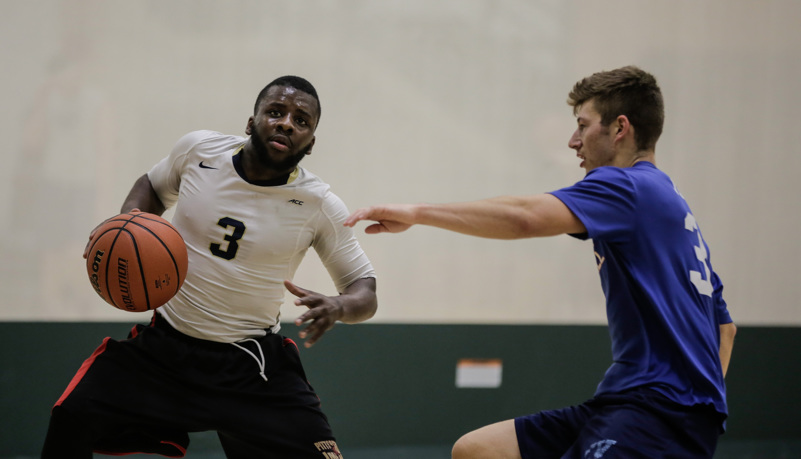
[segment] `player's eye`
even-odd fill
[[[267,112],[269,116],[274,117],[280,117],[281,115],[281,113],[277,110],[272,109]]]

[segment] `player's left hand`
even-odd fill
[[[284,284],[289,292],[298,297],[293,303],[297,306],[304,306],[310,309],[301,315],[295,320],[295,324],[299,326],[307,322],[312,321],[306,328],[300,331],[299,335],[301,339],[307,339],[304,345],[309,348],[321,338],[323,334],[332,328],[339,319],[343,316],[344,312],[343,308],[336,297],[331,297],[309,290],[298,287],[289,280],[285,280]]]

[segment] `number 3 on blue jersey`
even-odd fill
[[[703,265],[704,273],[698,271],[690,270],[690,279],[700,294],[712,297],[713,287],[711,281],[711,271],[708,262],[708,254],[696,220],[692,214],[688,212],[685,219],[685,229],[696,233],[698,238],[698,245],[693,247],[697,258]]]

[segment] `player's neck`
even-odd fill
[[[652,150],[638,150],[632,149],[628,151],[619,151],[613,161],[613,165],[616,167],[623,168],[631,167],[640,162],[648,162],[656,164],[655,157],[655,152]]]
[[[642,151],[638,152],[632,157],[631,162],[629,167],[634,165],[640,162],[649,162],[656,165],[655,152],[652,150],[648,151]]]
[[[250,182],[268,182],[278,180],[287,177],[296,169],[295,165],[286,169],[278,169],[261,164],[255,157],[256,154],[246,146],[241,151],[240,156],[242,171],[246,179]]]
[[[267,175],[270,178],[262,179],[265,174],[259,174],[257,168],[266,169],[263,165],[257,164],[255,169],[253,165],[247,166],[245,162],[253,158],[246,160],[247,156],[242,148],[234,154],[232,159],[234,168],[239,176],[246,182],[258,186],[280,186],[292,182],[297,175],[298,170],[297,166],[288,173],[277,175],[273,172]]]

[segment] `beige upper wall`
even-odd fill
[[[575,80],[594,72],[634,63],[656,74],[666,95],[666,129],[657,149],[658,166],[670,174],[692,207],[712,251],[712,264],[722,278],[732,314],[738,323],[801,325],[799,271],[801,260],[798,171],[801,161],[798,135],[801,70],[801,4],[794,1],[539,1],[321,0],[300,2],[161,0],[120,1],[78,0],[23,2],[0,0],[3,74],[0,132],[5,144],[0,172],[1,253],[0,320],[133,320],[132,314],[113,310],[93,294],[80,257],[89,229],[116,211],[133,181],[165,155],[180,136],[195,128],[242,134],[258,90],[277,75],[298,74],[309,78],[320,91],[323,111],[315,152],[302,164],[327,180],[352,209],[377,202],[466,200],[497,195],[548,191],[579,181],[583,174],[566,142],[575,124],[564,98]],[[591,246],[567,237],[509,242],[481,240],[427,228],[416,228],[402,236],[359,236],[379,272],[380,311],[374,321],[396,322],[603,323],[606,317]],[[305,287],[333,294],[333,287],[312,252],[295,279]],[[286,306],[285,316],[295,316],[293,306]]]

